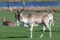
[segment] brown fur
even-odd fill
[[[8,26],[16,26],[16,24],[14,22],[6,20],[5,18],[6,17],[2,18],[3,25]]]

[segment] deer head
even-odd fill
[[[5,22],[6,20],[4,16],[2,19],[2,22]]]
[[[17,12],[16,16],[19,21],[20,21],[20,17],[24,16],[22,15],[25,7],[25,2],[23,0],[23,9],[21,11],[17,11]]]

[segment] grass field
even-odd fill
[[[14,15],[14,14],[8,11],[0,11],[0,40],[60,40],[60,13],[52,13],[54,14],[54,18],[55,24],[56,25],[52,26],[52,35],[53,35],[51,39],[49,39],[48,29],[47,28],[43,38],[40,38],[40,36],[42,32],[41,29],[42,31],[42,27],[39,25],[38,27],[34,27],[33,34],[33,38],[31,38],[33,39],[29,38],[30,34],[29,32],[29,28],[23,27],[22,25],[13,27],[5,26],[2,25],[2,19],[1,21],[2,17],[6,17],[7,20],[10,20],[16,22]],[[28,12],[23,12],[26,13]]]

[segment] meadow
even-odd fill
[[[42,26],[40,25],[38,27],[34,27],[34,29],[33,29],[33,38],[32,39],[28,37],[30,36],[30,33],[29,33],[29,27],[28,28],[21,25],[12,27],[11,26],[5,26],[2,24],[2,17],[6,17],[7,20],[10,20],[16,22],[15,17],[14,17],[14,14],[11,12],[10,11],[0,11],[0,40],[60,40],[60,13],[57,12],[51,12],[54,15],[54,23],[55,25],[51,27],[52,28],[52,38],[49,38],[49,32],[47,28],[43,38],[40,38],[40,36],[42,32]],[[24,11],[24,14],[27,14],[31,12],[26,12],[26,11]],[[32,13],[32,12],[31,13]]]

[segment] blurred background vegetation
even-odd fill
[[[58,1],[59,3],[60,0],[4,0],[0,0],[0,2],[19,2],[26,1],[30,1],[31,3],[31,1],[35,2],[36,1],[38,2],[42,1],[46,2],[51,1]]]

